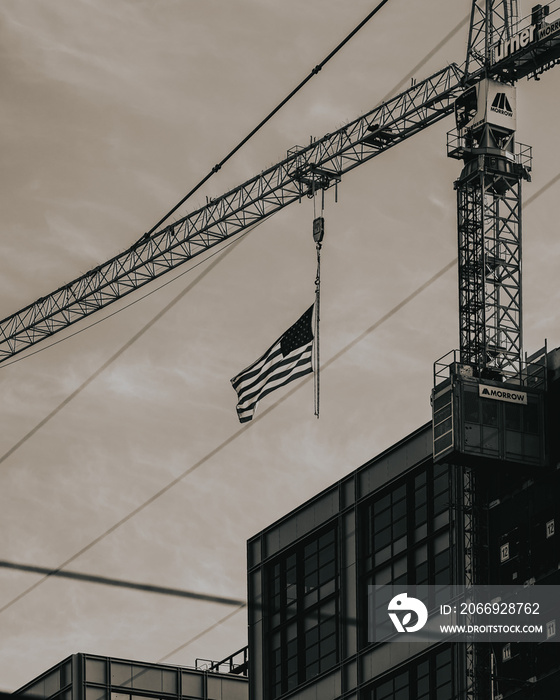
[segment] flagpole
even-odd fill
[[[324,234],[324,219],[322,216],[314,220],[313,231],[313,236],[316,243],[317,263],[317,270],[315,282],[315,322],[314,357],[315,363],[314,382],[315,386],[314,397],[314,415],[319,419],[320,395],[320,340],[319,336],[320,318],[320,284],[321,280],[320,273],[322,239]]]

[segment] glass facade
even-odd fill
[[[302,542],[279,557],[268,566],[266,572],[268,597],[267,633],[268,647],[266,656],[268,660],[271,695],[274,699],[335,665],[338,660],[338,574],[336,529],[332,528]]]
[[[455,667],[453,650],[449,647],[422,656],[419,660],[408,663],[404,669],[400,669],[389,676],[375,681],[362,692],[359,700],[455,700],[457,696],[454,689],[455,685]]]
[[[416,470],[391,486],[374,495],[361,506],[360,517],[361,544],[360,549],[362,615],[361,636],[362,646],[368,645],[366,618],[368,585],[425,585],[445,587],[453,582],[453,572],[450,536],[451,487],[449,467],[430,463]],[[386,605],[392,596],[391,589],[387,588],[387,600],[381,594],[376,597],[377,603],[383,610],[382,618],[386,618]]]
[[[32,696],[52,700],[73,700],[72,695],[73,668],[71,658],[66,660],[46,672],[26,686],[20,693],[23,695]]]
[[[246,677],[196,669],[138,662],[83,654],[76,654],[17,691],[17,695],[30,696],[44,700],[248,700],[248,685]]]

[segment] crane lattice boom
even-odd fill
[[[453,112],[455,100],[461,92],[462,75],[455,63],[418,83],[345,126],[303,148],[297,147],[289,151],[286,159],[178,221],[150,235],[145,235],[126,251],[0,322],[0,358],[1,362],[114,302],[219,243],[243,231],[313,191],[330,186],[348,172]]]

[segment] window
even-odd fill
[[[368,585],[425,585],[446,587],[453,582],[453,564],[451,554],[449,529],[451,501],[449,466],[428,464],[372,498],[363,505],[359,514],[360,522],[360,595],[364,602],[368,598]],[[363,646],[368,643],[366,625],[362,625],[361,637]],[[381,609],[384,603],[383,592],[376,594],[376,604]],[[383,624],[374,611],[375,624]],[[368,605],[363,602],[363,611]]]
[[[268,609],[268,651],[267,655],[272,697],[277,697],[313,677],[333,667],[338,662],[338,572],[336,538],[336,529],[331,529],[301,543],[269,564],[266,570]]]
[[[454,700],[457,696],[454,689],[455,681],[454,658],[449,647],[440,651],[434,652],[418,661],[407,664],[407,669],[399,671],[388,678],[376,681],[364,690],[359,700]]]

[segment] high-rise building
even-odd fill
[[[388,642],[372,640],[371,627],[382,619],[369,598],[371,586],[427,586],[438,595],[453,586],[489,584],[515,586],[560,584],[560,544],[554,523],[560,522],[560,456],[557,426],[560,420],[560,351],[539,354],[541,377],[512,399],[506,384],[470,377],[454,365],[433,393],[435,419],[248,540],[250,700],[501,700],[542,700],[560,696],[560,647],[551,641],[478,643],[437,638],[432,640]],[[548,637],[555,636],[555,620],[539,619],[548,625]],[[438,439],[446,434],[445,447]]]
[[[248,700],[248,690],[245,653],[240,659],[235,655],[219,663],[206,662],[197,664],[198,668],[190,668],[159,664],[152,664],[81,653],[77,653],[56,665],[22,687],[15,694],[37,700]]]

